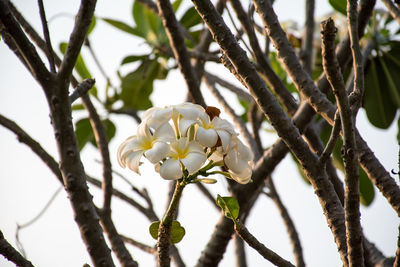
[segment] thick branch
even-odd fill
[[[359,204],[360,195],[359,191],[358,164],[354,132],[354,123],[348,98],[346,93],[344,81],[340,72],[340,68],[335,56],[335,47],[334,43],[337,30],[332,19],[329,19],[321,23],[322,32],[321,30],[323,66],[333,90],[341,117],[341,121],[343,132],[344,145],[342,153],[345,167],[345,211],[348,253],[348,260],[349,266],[364,266],[362,240],[362,234],[360,222],[360,215]]]
[[[187,50],[185,45],[184,38],[178,23],[171,5],[168,0],[157,0],[157,5],[165,28],[175,57],[178,63],[178,66],[183,75],[187,85],[189,91],[192,98],[194,102],[206,108],[206,105],[200,90],[200,82],[190,62],[190,58]]]
[[[303,44],[301,54],[301,61],[304,68],[307,73],[312,74],[312,68],[313,50],[314,23],[315,0],[306,0],[305,3],[306,3],[305,26],[305,31]]]

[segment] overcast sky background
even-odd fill
[[[0,126],[0,229],[11,244],[15,245],[16,224],[25,224],[37,214],[60,185],[56,178],[39,159],[9,131]],[[301,239],[307,266],[341,266],[336,247],[313,189],[302,181],[291,159],[287,157],[273,174],[277,189],[294,220]],[[4,43],[0,41],[0,58],[3,66],[0,72],[0,113],[18,123],[52,155],[58,159],[47,104],[42,90]],[[91,263],[73,218],[71,207],[65,191],[61,191],[44,216],[31,226],[20,231],[20,237],[29,259],[36,266],[81,266],[85,263]],[[187,186],[183,194],[179,220],[186,229],[186,235],[178,247],[187,266],[193,266],[208,240],[220,213],[198,192],[196,186]],[[118,82],[116,71],[123,57],[129,54],[139,54],[147,48],[143,42],[116,30],[98,20],[97,26],[91,36],[91,43],[105,69],[117,86]],[[288,238],[280,216],[271,200],[261,195],[247,222],[248,229],[260,240],[283,257],[294,262]],[[157,213],[161,217],[165,210],[168,182],[159,178],[150,165],[143,165],[141,177],[127,170],[121,169],[116,160],[116,151],[120,143],[135,132],[136,125],[133,120],[124,116],[111,116],[117,123],[117,135],[109,145],[114,169],[122,173],[140,188],[146,187],[152,196]],[[376,198],[370,207],[361,209],[364,234],[387,256],[395,254],[397,229],[399,221],[396,214],[377,191]],[[387,131],[371,128],[362,110],[356,122],[361,133],[382,163],[389,170],[397,168],[396,123]],[[56,49],[61,41],[67,41],[73,25],[73,16],[79,8],[79,0],[67,1],[44,1],[48,19],[58,14],[64,14],[50,21],[50,29],[53,45]],[[115,200],[112,204],[114,219],[120,232],[150,245],[156,244],[147,231],[150,224],[144,217],[121,201]],[[157,81],[152,97],[153,104],[159,106],[183,103],[186,95],[185,84],[178,71],[170,72],[167,81]],[[132,24],[131,11],[132,0],[117,1],[99,1],[96,10],[96,16],[119,19]],[[296,20],[301,26],[304,21],[304,1],[278,0],[276,4],[276,11],[281,21]],[[36,1],[19,0],[14,3],[39,32],[41,28]],[[100,158],[97,151],[88,145],[81,155],[88,174],[101,178],[101,167],[95,160]],[[135,259],[147,266],[153,266],[153,256],[127,245]],[[99,88],[104,88],[105,81],[84,49],[83,54]],[[259,255],[248,247],[248,266],[271,266]],[[221,177],[216,185],[206,185],[213,194],[227,195],[226,183]],[[220,266],[234,266],[233,246],[231,242]],[[332,11],[326,1],[316,1],[318,17]],[[122,180],[116,177],[113,182],[117,188],[136,198]],[[235,82],[227,71],[207,65],[213,72]],[[265,133],[263,143],[267,145],[275,141],[276,135]],[[207,90],[203,88],[207,104],[217,105]],[[96,203],[101,203],[101,191],[91,188]],[[0,266],[14,266],[0,256]],[[86,113],[74,114],[74,119],[82,118]],[[127,66],[122,72],[132,70],[132,66]],[[104,117],[106,112],[100,110],[100,115]],[[232,95],[225,93],[226,97],[232,99]],[[184,6],[192,4],[188,0]]]

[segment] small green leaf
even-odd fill
[[[389,87],[388,87],[393,103],[399,107],[400,107],[400,98],[399,91],[394,80],[400,74],[397,71],[393,73],[389,69],[395,68],[391,62],[392,61],[385,62],[384,57],[378,57],[378,59],[379,59]],[[390,66],[390,68],[387,67]]]
[[[160,221],[155,221],[157,222],[152,222],[149,228],[149,232],[154,239],[157,240],[158,238],[158,231],[160,223]]]
[[[372,202],[374,200],[375,194],[374,187],[368,176],[360,166],[359,171],[359,176],[360,196],[360,203],[365,206],[369,206]]]
[[[184,227],[182,227],[180,223],[178,221],[174,221],[172,222],[171,233],[171,243],[174,244],[179,243],[183,238],[186,232],[185,231]]]
[[[197,25],[201,23],[202,19],[201,18],[194,7],[190,7],[183,15],[180,20],[180,22],[186,29],[190,29],[192,27]]]
[[[346,16],[347,14],[347,1],[345,0],[328,0],[329,4],[337,11]]]
[[[226,217],[231,219],[234,221],[236,220],[239,214],[239,205],[237,199],[233,197],[222,197],[219,195],[217,195],[217,199],[216,202],[219,207],[223,210],[224,214]]]
[[[172,7],[175,13],[177,10],[178,10],[182,2],[182,0],[176,0],[172,3]]]
[[[127,33],[144,38],[145,38],[145,34],[144,36],[141,31],[136,28],[132,27],[125,23],[121,21],[116,20],[107,18],[102,18],[103,21],[116,28]]]
[[[145,16],[145,8],[140,2],[136,1],[134,1],[132,9],[132,16],[135,22],[136,26],[137,29],[144,38],[147,36],[150,29],[147,19]]]
[[[129,55],[131,56],[127,56],[122,60],[121,65],[122,65],[135,62],[138,61],[142,61],[148,58],[150,56],[148,55]]]
[[[171,228],[171,243],[174,244],[179,243],[183,238],[186,232],[185,231],[185,230],[178,221],[172,221]],[[158,239],[158,230],[160,225],[160,221],[157,221],[150,224],[149,231],[150,235],[156,240]]]
[[[85,109],[83,105],[81,104],[75,104],[73,105],[72,106],[72,111],[84,110]]]
[[[364,101],[363,106],[366,112],[368,118],[371,123],[375,126],[382,129],[386,129],[390,126],[394,119],[396,112],[397,108],[392,101],[389,90],[389,86],[385,73],[379,59],[370,59],[370,65],[366,72],[365,79],[365,88]]]
[[[82,150],[85,145],[89,142],[94,139],[94,136],[90,122],[88,118],[84,118],[76,122],[75,127],[75,133],[78,143],[79,150]]]

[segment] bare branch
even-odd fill
[[[157,5],[165,28],[176,60],[177,60],[179,68],[183,75],[185,80],[191,97],[195,103],[199,104],[204,107],[206,107],[206,104],[201,93],[200,88],[200,82],[190,62],[190,58],[187,50],[185,45],[184,38],[178,23],[171,5],[168,0],[157,0]]]
[[[241,238],[236,234],[235,233],[234,238],[235,253],[236,263],[236,267],[247,267],[246,254],[244,242],[245,241]]]
[[[95,83],[95,80],[93,79],[85,79],[85,80],[78,84],[75,89],[73,93],[70,95],[69,96],[69,100],[71,104],[77,99],[87,94],[88,91],[92,88]]]
[[[13,16],[10,10],[9,5],[9,1],[5,0],[0,0],[0,21],[4,28],[10,35],[14,41],[18,49],[20,55],[24,57],[27,66],[35,79],[42,85],[46,83],[49,76],[49,73],[42,61],[35,48],[32,44],[28,39]]]
[[[71,75],[77,59],[84,41],[92,20],[93,15],[96,4],[96,0],[85,0],[81,2],[81,4],[78,13],[77,12],[74,28],[71,34],[68,42],[68,46],[63,59],[59,68],[58,76],[60,80],[65,81],[69,81]]]
[[[18,266],[23,267],[33,267],[32,263],[26,259],[5,239],[3,234],[0,230],[0,254],[4,256],[4,257]]]
[[[300,56],[301,61],[304,68],[307,73],[312,74],[312,64],[313,54],[314,26],[314,16],[315,4],[315,0],[306,0],[305,3],[306,3],[305,26],[305,31],[303,44]]]
[[[54,60],[54,52],[52,48],[50,36],[47,21],[45,11],[43,3],[43,0],[38,0],[39,11],[41,19],[44,37],[46,41],[47,51],[46,55],[47,55],[49,61],[50,67],[50,69],[52,73],[56,73],[56,70]]]
[[[393,267],[400,267],[400,224],[398,228],[399,233],[398,234],[397,247],[395,257],[395,261],[393,265]]]
[[[266,259],[272,263],[277,266],[286,267],[293,267],[295,266],[288,261],[284,259],[274,252],[266,247],[255,238],[239,220],[237,220],[235,224],[235,229],[236,233],[252,247],[261,255]]]
[[[395,6],[393,2],[390,0],[382,0],[383,4],[384,3],[390,14],[397,22],[398,23],[400,24],[400,12],[399,8]]]
[[[155,254],[156,252],[156,248],[142,243],[135,240],[129,237],[122,235],[121,236],[121,237],[124,242],[136,247],[146,252],[151,254]]]
[[[300,267],[304,267],[305,265],[302,248],[299,236],[296,229],[295,225],[288,211],[282,201],[275,187],[272,177],[268,177],[267,182],[268,188],[270,189],[270,193],[271,197],[278,209],[280,213],[286,227],[292,246],[293,253],[295,257],[296,266]]]
[[[340,118],[339,111],[336,111],[334,121],[334,123],[332,127],[331,134],[324,150],[320,156],[319,161],[320,159],[321,164],[325,165],[325,164],[329,159],[332,152],[340,135],[341,127],[341,122]]]

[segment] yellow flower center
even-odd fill
[[[153,140],[149,139],[146,138],[141,145],[142,149],[144,150],[148,150],[152,148],[153,144]]]

